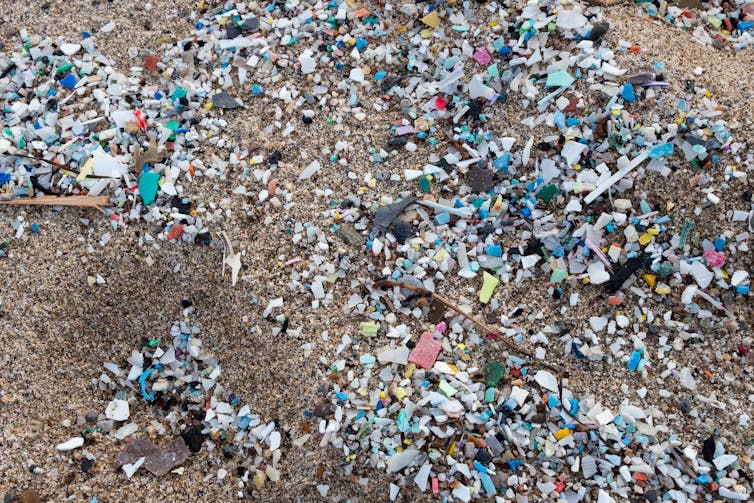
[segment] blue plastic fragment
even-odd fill
[[[485,253],[492,256],[501,257],[502,255],[502,248],[498,245],[491,245],[486,247]]]
[[[73,73],[69,73],[67,76],[60,80],[60,84],[64,87],[68,89],[73,89],[78,81],[76,77]]]
[[[146,380],[151,373],[155,368],[151,366],[145,370],[140,376],[138,380],[143,397],[148,401],[153,401],[155,398],[154,394],[147,393],[146,388]]]
[[[560,402],[559,401],[557,397],[554,394],[550,393],[547,395],[548,399],[548,407],[553,408],[558,406]]]
[[[439,226],[440,225],[444,225],[450,222],[450,214],[447,212],[443,212],[438,214],[437,214],[435,218]]]
[[[524,462],[520,460],[513,459],[508,462],[508,465],[511,470],[514,470],[524,464]]]
[[[248,416],[244,416],[240,418],[239,418],[237,422],[237,427],[238,425],[239,429],[246,430],[251,422],[251,418]]]
[[[630,82],[624,84],[622,89],[621,96],[626,102],[633,102],[636,98],[633,86]]]
[[[651,148],[648,155],[652,159],[658,159],[662,157],[667,157],[673,154],[674,150],[674,144],[669,142],[667,143],[660,144]]]
[[[628,361],[628,367],[631,372],[636,371],[638,367],[641,360],[641,353],[638,351],[633,351]]]
[[[573,398],[569,400],[571,406],[569,410],[570,415],[575,415],[578,411],[580,407],[579,403],[577,399]]]
[[[701,474],[696,478],[696,482],[700,484],[707,484],[711,482],[712,482],[712,480],[710,476],[706,474]]]
[[[497,492],[497,491],[491,478],[486,472],[480,472],[480,478],[483,486],[488,496],[494,496]]]
[[[473,463],[474,467],[481,473],[479,474],[486,474],[488,470],[487,471],[487,467],[486,467],[477,460],[476,459]]]

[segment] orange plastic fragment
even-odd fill
[[[184,229],[184,225],[173,225],[167,234],[167,239],[170,240],[177,239],[183,233]]]
[[[367,17],[371,14],[371,11],[366,8],[362,7],[353,12],[353,17],[358,19],[362,18]]]
[[[152,72],[157,70],[157,64],[160,59],[158,56],[150,55],[144,55],[144,61],[145,69]]]
[[[641,50],[641,46],[639,45],[633,45],[629,48],[629,52],[634,53],[639,53]]]

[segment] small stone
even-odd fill
[[[17,499],[18,503],[43,503],[38,493],[35,489],[26,489]],[[16,500],[15,498],[11,499],[11,503]]]
[[[685,413],[690,413],[692,408],[691,402],[689,398],[687,397],[682,397],[679,401],[679,402],[678,406],[681,411]]]
[[[157,447],[149,441],[137,438],[133,438],[121,451],[113,464],[116,470],[127,464],[135,464],[139,459],[144,458],[144,463],[145,468],[156,476],[160,477],[165,475],[177,466],[181,465],[188,458],[190,453],[182,437],[178,437],[161,449]]]
[[[200,428],[196,427],[190,427],[181,434],[185,444],[192,453],[196,453],[200,451],[206,437],[202,433]]]

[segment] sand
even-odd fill
[[[101,412],[112,396],[92,390],[91,380],[101,374],[103,361],[123,360],[142,339],[165,337],[172,321],[179,317],[182,299],[191,299],[205,340],[225,368],[224,384],[258,411],[279,421],[280,429],[295,438],[314,425],[301,412],[321,399],[316,385],[326,379],[326,368],[301,350],[302,343],[315,342],[317,354],[331,359],[342,332],[354,330],[360,318],[342,314],[338,308],[351,294],[347,281],[336,288],[335,310],[310,311],[308,297],[287,287],[290,271],[277,265],[279,256],[288,259],[300,254],[285,235],[288,221],[315,221],[324,201],[313,194],[316,187],[331,187],[342,197],[355,191],[361,183],[344,177],[344,170],[329,169],[315,181],[296,184],[293,172],[286,179],[300,199],[296,207],[285,215],[267,207],[256,208],[254,217],[240,217],[244,198],[230,195],[238,180],[206,181],[188,186],[191,196],[218,203],[226,197],[237,218],[221,226],[247,254],[237,287],[220,275],[222,252],[208,247],[164,244],[157,248],[138,244],[139,236],[156,231],[143,222],[115,232],[104,247],[98,242],[109,229],[106,219],[93,211],[74,209],[0,208],[0,239],[12,236],[11,225],[18,215],[41,226],[39,234],[26,233],[0,261],[0,369],[0,496],[33,488],[46,501],[182,501],[233,501],[236,497],[235,476],[219,484],[215,475],[220,466],[206,450],[188,460],[184,475],[138,476],[129,481],[111,468],[121,444],[103,435],[85,447],[97,459],[88,474],[81,471],[82,451],[61,455],[53,447],[80,432],[75,420],[89,411]],[[610,40],[626,40],[642,46],[641,53],[620,55],[617,60],[630,71],[646,70],[647,61],[664,60],[673,89],[678,91],[697,65],[706,69],[696,82],[708,88],[738,123],[737,139],[754,145],[750,75],[754,59],[752,52],[719,51],[696,45],[687,33],[651,20],[630,4],[606,9],[613,28]],[[3,0],[0,40],[6,50],[15,45],[19,27],[54,37],[77,38],[80,31],[95,31],[108,20],[117,20],[117,31],[98,39],[98,47],[118,65],[129,67],[128,47],[158,51],[157,39],[163,35],[175,41],[190,29],[188,2],[151,1],[151,10],[125,2],[85,1],[16,3]],[[361,467],[347,477],[338,466],[343,453],[319,447],[317,435],[299,450],[285,437],[281,481],[260,491],[247,488],[260,501],[311,501],[319,499],[314,486],[323,482],[331,485],[329,500],[338,495],[356,501],[385,501],[390,476]],[[733,304],[742,326],[738,332],[705,333],[710,338],[674,357],[687,365],[739,376],[734,382],[699,380],[699,394],[748,403],[754,360],[730,356],[736,345],[752,341],[746,323],[754,321],[751,304],[739,300]],[[646,383],[633,376],[630,388],[649,387],[649,399],[671,415],[671,423],[686,441],[699,442],[720,427],[731,451],[743,452],[742,441],[751,437],[751,430],[737,426],[737,410],[712,410],[701,423],[677,411],[677,398],[658,399],[651,373]],[[284,141],[263,137],[258,125],[270,119],[270,108],[260,102],[228,118],[238,138],[286,153],[298,145],[313,154],[323,145],[332,146],[341,133],[310,129]],[[585,366],[563,359],[574,391],[595,393],[607,405],[618,405],[623,395],[619,389],[626,376],[603,364]],[[640,181],[635,190],[655,202],[675,201],[673,225],[678,226],[699,202],[700,194],[688,191],[688,174],[681,172],[657,184],[656,179]],[[559,315],[548,303],[544,282],[520,290],[512,288],[503,293],[503,305],[525,307],[521,319],[535,331]],[[262,311],[270,299],[283,295],[291,327],[304,327],[300,338],[270,335],[275,322],[262,319]],[[719,226],[719,218],[738,204],[724,200],[718,208],[706,209],[696,226]],[[373,130],[368,123],[349,135],[363,135],[365,144],[383,144],[389,135],[382,124]],[[584,305],[604,305],[601,291],[582,289]],[[442,285],[446,296],[474,292],[471,284]],[[398,501],[430,500],[409,487],[402,491]],[[570,324],[583,327],[595,310],[585,308]],[[353,265],[364,270],[374,259],[354,252]],[[150,421],[145,408],[132,408],[142,425]],[[89,287],[85,278],[100,274],[106,284]],[[355,153],[355,169],[366,165],[366,151]],[[752,269],[751,253],[739,259],[739,268]],[[380,168],[397,173],[403,166],[387,163]],[[266,213],[275,217],[272,226],[260,225]],[[741,185],[724,193],[737,198]],[[320,336],[325,329],[332,335],[327,343]],[[486,351],[501,351],[503,347],[490,345]],[[417,163],[427,155],[420,150],[416,155]],[[221,465],[230,471],[234,460]]]

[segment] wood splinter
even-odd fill
[[[481,328],[489,334],[493,334],[497,336],[501,335],[500,331],[485,323],[475,316],[464,311],[448,299],[439,294],[430,291],[420,287],[397,281],[387,280],[380,280],[373,283],[376,288],[391,287],[396,287],[408,289],[425,297],[429,297],[441,303],[448,308],[471,321]],[[522,354],[532,359],[535,359],[534,355],[510,341],[500,336],[499,340],[511,350],[517,353]],[[539,362],[539,364],[560,374],[558,369],[544,362]]]
[[[5,205],[25,205],[34,206],[38,205],[55,206],[82,207],[85,208],[93,208],[106,215],[106,213],[102,207],[109,206],[110,202],[109,196],[40,196],[31,198],[20,198],[5,200],[0,200],[0,204]]]

